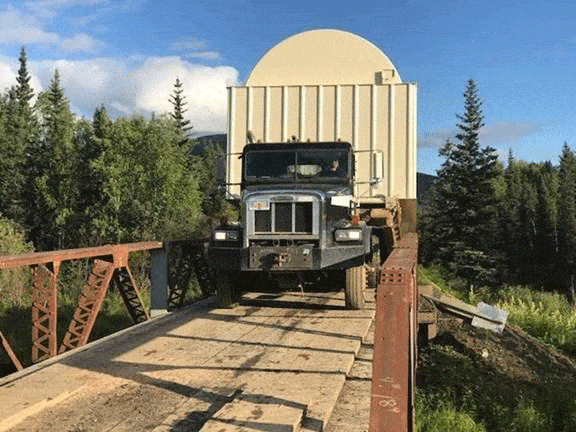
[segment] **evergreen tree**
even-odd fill
[[[225,154],[216,142],[207,142],[204,146],[202,154],[196,157],[195,162],[192,169],[196,174],[202,187],[202,212],[210,220],[216,220],[224,213],[227,207],[224,193],[219,187],[219,183],[223,181],[217,177],[223,177],[224,168],[222,163],[225,159]]]
[[[492,252],[494,243],[496,204],[494,184],[497,174],[497,157],[493,148],[487,147],[480,149],[479,132],[484,124],[480,101],[476,84],[473,80],[469,80],[464,94],[465,102],[463,116],[457,115],[459,132],[456,136],[457,143],[448,140],[439,153],[446,158],[439,171],[429,207],[423,218],[423,227],[424,258],[430,261],[439,261],[445,263],[459,274],[467,279],[471,286],[492,278],[494,271],[494,256]]]
[[[31,156],[33,168],[33,190],[31,208],[35,209],[30,215],[29,226],[31,230],[31,238],[37,248],[43,250],[70,247],[75,245],[74,238],[76,234],[70,225],[78,215],[76,211],[80,192],[77,186],[78,176],[77,170],[80,166],[79,155],[75,138],[75,120],[61,84],[58,70],[56,70],[47,91],[39,95],[37,103],[43,124],[43,135]]]
[[[536,185],[535,230],[534,243],[535,255],[534,270],[536,274],[534,281],[538,283],[541,287],[552,288],[554,287],[556,280],[555,270],[557,266],[557,254],[556,207],[554,198],[555,192],[555,186],[553,181],[555,176],[554,170],[550,163],[542,165],[539,174],[536,179]]]
[[[30,82],[31,78],[27,66],[27,59],[26,52],[24,47],[22,47],[19,59],[19,64],[20,64],[16,79],[17,83],[16,92],[16,96],[19,103],[26,111],[30,106],[31,101],[34,95],[34,91],[31,87]]]
[[[572,295],[574,298],[574,277],[576,273],[576,157],[570,147],[565,143],[561,154],[559,168],[558,220],[558,242],[560,269],[560,273],[562,280],[564,286],[571,289]]]
[[[193,128],[188,124],[190,124],[190,120],[184,118],[184,114],[188,111],[185,107],[187,103],[183,94],[183,85],[177,77],[174,87],[174,92],[170,96],[169,100],[173,106],[173,110],[170,115],[174,123],[176,128],[179,133],[185,136],[189,134],[189,131]]]
[[[27,69],[26,51],[22,48],[20,58],[20,65],[16,79],[17,84],[10,89],[3,99],[4,104],[0,104],[0,213],[23,225],[27,211],[26,205],[26,180],[28,176],[27,167],[27,155],[39,136],[39,128],[31,103],[34,93],[30,85],[30,76]]]

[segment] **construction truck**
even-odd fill
[[[338,30],[314,30],[294,35],[281,42],[264,55],[254,68],[244,85],[229,88],[229,107],[226,167],[226,191],[228,199],[239,205],[239,219],[236,223],[224,219],[214,228],[208,254],[218,280],[219,301],[224,305],[232,303],[241,291],[255,288],[265,281],[274,283],[280,288],[287,284],[304,286],[314,281],[344,287],[346,307],[356,310],[364,306],[364,289],[379,280],[378,268],[404,232],[415,230],[416,196],[416,86],[402,82],[393,64],[375,45],[356,35]]]

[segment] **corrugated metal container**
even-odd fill
[[[351,143],[356,153],[356,196],[361,200],[378,197],[395,197],[401,199],[416,199],[416,88],[414,84],[402,83],[393,65],[381,51],[365,40],[349,33],[332,30],[319,30],[299,34],[280,43],[261,59],[244,86],[229,88],[229,118],[227,174],[228,190],[231,195],[239,195],[241,176],[241,161],[238,157],[247,141],[249,131],[255,142],[289,142],[295,137],[300,142],[346,141]],[[354,53],[358,58],[353,60],[347,53]],[[321,70],[330,70],[324,76]],[[378,152],[382,157],[373,157]]]

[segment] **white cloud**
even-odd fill
[[[222,59],[220,53],[214,50],[208,50],[208,42],[206,39],[195,37],[190,38],[190,39],[173,42],[170,47],[171,50],[181,53],[182,57],[189,58],[213,61]]]
[[[440,148],[446,143],[447,139],[452,139],[453,141],[457,131],[454,127],[454,129],[445,128],[441,128],[430,132],[423,133],[418,136],[418,146],[424,148]]]
[[[102,42],[84,33],[80,33],[68,38],[64,38],[56,33],[44,30],[43,23],[37,17],[30,14],[25,14],[15,8],[8,6],[0,10],[0,43],[17,45],[42,44],[59,47],[65,52],[83,52],[94,53],[101,49],[104,45]]]
[[[147,59],[135,74],[134,78],[138,84],[138,89],[135,99],[136,108],[149,112],[169,112],[172,108],[167,97],[173,92],[174,81],[178,77],[184,86],[184,94],[188,110],[187,115],[196,130],[211,131],[225,131],[227,112],[227,86],[237,84],[238,78],[238,72],[234,68],[225,66],[213,67],[192,64],[183,60],[179,57],[159,57]]]
[[[29,68],[33,76],[33,82],[43,83],[43,87],[47,88],[56,67],[59,70],[62,84],[76,114],[91,117],[97,107],[104,104],[112,115],[149,114],[153,112],[157,114],[172,111],[172,106],[169,101],[169,95],[173,92],[175,80],[179,78],[183,85],[187,111],[186,115],[196,131],[206,131],[221,132],[225,131],[227,114],[227,86],[238,84],[238,70],[228,66],[212,67],[190,63],[178,56],[171,57],[133,58],[123,60],[104,58],[76,61],[67,60],[30,62]],[[11,71],[15,72],[14,66],[7,65],[0,57],[0,73],[6,65]]]
[[[16,84],[17,71],[19,67],[19,63],[17,59],[13,59],[5,56],[0,56],[0,92],[3,92],[8,89],[12,86]],[[31,74],[31,78],[30,85],[37,91],[41,91],[43,87],[39,78],[37,75]]]
[[[540,124],[533,122],[496,122],[487,124],[481,129],[480,139],[487,145],[496,145],[518,140],[539,131],[541,127]]]
[[[185,54],[184,57],[189,58],[196,58],[206,60],[217,60],[221,59],[221,54],[215,51],[203,51],[201,52],[194,52]]]
[[[75,6],[92,6],[100,4],[107,4],[109,0],[32,0],[24,2],[25,7],[33,13],[33,14],[43,18],[51,18],[57,15],[60,9]]]
[[[187,40],[173,42],[170,47],[172,51],[186,51],[191,50],[193,51],[204,50],[208,45],[207,39],[194,37]]]
[[[0,92],[4,92],[4,90],[9,88],[15,84],[16,74],[13,67],[8,64],[0,62]]]
[[[68,52],[77,52],[94,53],[99,51],[104,45],[102,42],[84,33],[79,33],[70,38],[64,39],[59,42],[59,45],[63,51]]]
[[[44,30],[38,20],[33,17],[22,14],[21,12],[11,7],[7,7],[0,11],[0,43],[11,44],[26,44],[35,43],[54,44],[58,42],[60,38],[56,33],[48,32]]]

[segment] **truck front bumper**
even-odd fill
[[[253,246],[249,248],[219,247],[209,247],[208,254],[211,266],[217,269],[223,269],[249,271],[287,271],[314,270],[346,268],[361,264],[365,256],[370,253],[370,245],[359,244],[353,245],[342,245],[320,249],[311,245],[279,246]]]

